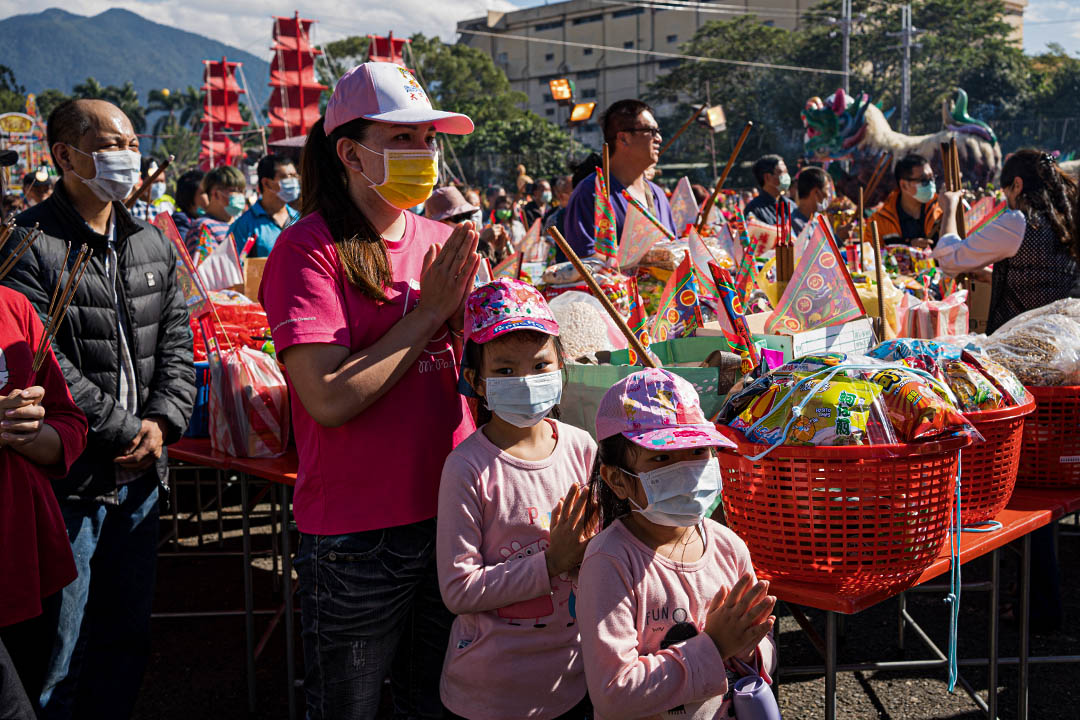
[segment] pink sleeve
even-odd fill
[[[551,588],[544,552],[511,562],[485,565],[480,549],[484,533],[484,514],[477,487],[479,481],[476,472],[456,451],[448,457],[443,470],[439,492],[437,535],[437,563],[441,594],[448,609],[456,615],[489,611],[550,594]]]
[[[340,273],[332,246],[310,232],[310,225],[286,230],[279,239],[266,264],[259,295],[267,316],[275,346],[278,352],[294,345],[309,343],[325,343],[351,347]]]
[[[772,684],[778,661],[777,651],[773,634],[775,629],[759,642],[756,650],[755,657],[759,674],[767,683]],[[753,568],[749,551],[742,539],[732,533],[732,548],[738,555],[737,565],[739,569],[739,576],[748,573],[757,581],[756,574]]]
[[[634,588],[630,573],[614,558],[601,552],[585,558],[579,577],[576,610],[579,623],[589,696],[599,715],[606,717],[643,717],[662,713],[674,707],[722,695],[728,691],[724,663],[712,639],[703,633],[652,655],[638,655],[638,620],[634,614]]]

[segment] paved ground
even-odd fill
[[[243,659],[243,618],[240,614],[227,617],[161,618],[154,620],[154,649],[136,716],[155,720],[230,719],[246,716],[246,696]],[[237,488],[225,492],[225,541],[218,548],[216,512],[204,514],[204,547],[197,548],[195,523],[181,513],[182,556],[173,555],[171,543],[162,549],[155,611],[160,613],[234,611],[243,610]],[[968,719],[982,717],[973,701],[960,689],[948,694],[943,670],[903,672],[841,673],[838,680],[838,717],[907,720]],[[927,658],[916,637],[909,634],[906,652],[896,649],[897,601],[892,600],[846,620],[838,661]],[[1080,717],[1080,666],[1031,666],[1031,719]],[[1059,634],[1032,637],[1032,654],[1080,654],[1080,538],[1065,535],[1061,539],[1066,625]],[[283,634],[280,627],[267,643],[257,667],[258,718],[287,718]],[[824,717],[824,680],[820,676],[781,685],[780,703],[785,720],[810,720]],[[959,645],[961,656],[985,656],[987,601],[985,593],[968,592],[963,595]],[[940,594],[909,594],[908,608],[940,646],[945,647],[948,615]],[[821,663],[790,614],[782,609],[778,639],[782,663],[791,666]],[[274,594],[270,561],[266,557],[255,560],[256,607],[274,611],[279,601]],[[1016,718],[1016,671],[1004,666],[999,673],[1000,719]],[[1016,656],[1016,626],[1001,622],[1001,655]],[[1014,582],[1018,563],[1014,552],[1002,553],[1002,577],[1005,588]],[[269,551],[270,526],[267,518],[256,520],[255,548]],[[964,580],[987,579],[989,564],[979,561],[964,566]],[[970,667],[963,674],[980,693],[986,694],[986,672]],[[185,510],[195,506],[186,489],[180,506]],[[257,617],[257,632],[268,626],[269,614]],[[205,504],[213,499],[212,485],[206,484],[202,499]],[[162,533],[171,532],[171,519],[163,519]],[[221,558],[209,554],[220,550],[237,554]],[[822,615],[811,613],[811,618],[823,630]],[[1071,523],[1062,526],[1065,533],[1080,529]],[[303,670],[297,641],[297,668]],[[302,709],[302,692],[296,691]]]

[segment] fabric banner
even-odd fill
[[[202,281],[202,277],[198,273],[188,251],[170,214],[163,211],[154,218],[153,223],[172,243],[177,255],[177,279],[184,296],[189,315],[197,318],[210,310],[209,292]]]
[[[542,262],[545,258],[547,253],[546,248],[541,235],[541,228],[542,220],[537,218],[527,232],[522,241],[520,247],[520,251],[523,256],[523,262]]]
[[[520,277],[521,268],[523,259],[523,252],[517,252],[508,256],[501,262],[495,265],[491,272],[494,279],[506,278],[511,279],[516,279]]]
[[[669,278],[662,293],[651,334],[654,341],[662,342],[670,339],[695,336],[696,330],[704,325],[701,312],[696,284],[690,260],[689,253],[685,253],[682,261]]]
[[[689,253],[696,281],[701,295],[705,295],[713,297],[719,297],[719,292],[709,270],[709,264],[716,261],[711,252],[699,235],[694,227],[690,228],[688,239]]]
[[[245,278],[241,263],[238,256],[234,238],[229,234],[197,265],[197,271],[205,287],[210,291],[229,289],[238,285],[242,286],[245,282]]]
[[[631,202],[628,206],[619,246],[617,260],[619,268],[635,267],[656,242],[674,239],[659,223],[649,217],[648,211],[643,209],[639,204]]]
[[[601,168],[596,168],[595,181],[594,221],[595,241],[595,251],[609,266],[617,266],[618,248],[617,228],[614,211],[609,193],[607,180]]]
[[[671,210],[677,234],[681,237],[686,235],[687,224],[695,224],[699,211],[698,204],[692,190],[688,177],[684,176],[679,181],[670,199]]]

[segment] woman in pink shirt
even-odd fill
[[[284,231],[269,256],[260,291],[279,355],[288,371],[299,466],[293,509],[301,537],[295,565],[299,574],[309,720],[375,718],[385,677],[390,676],[396,716],[440,718],[438,681],[452,617],[441,601],[435,564],[435,521],[441,468],[449,452],[472,432],[475,425],[455,387],[464,302],[478,266],[477,235],[468,222],[455,230],[405,211],[427,199],[437,178],[436,131],[465,134],[474,128],[467,116],[435,111],[409,70],[391,63],[364,63],[345,74],[339,81],[323,116],[310,130],[302,160],[303,217]]]
[[[737,677],[755,672],[768,683],[776,664],[775,644],[771,636],[775,598],[767,595],[767,582],[757,583],[746,546],[733,532],[706,517],[720,490],[720,468],[713,448],[732,445],[704,417],[696,391],[687,381],[660,369],[643,369],[616,383],[603,397],[597,416],[598,457],[590,482],[590,519],[596,519],[604,529],[590,541],[580,571],[577,607],[587,682],[596,718],[673,718],[701,720],[731,716],[731,689]]]
[[[441,697],[451,716],[479,720],[516,718],[585,720],[589,713],[574,604],[573,578],[586,548],[584,489],[597,447],[587,432],[548,418],[562,397],[562,362],[557,323],[542,295],[533,286],[515,279],[500,279],[475,290],[468,299],[465,317],[465,359],[461,388],[481,398],[480,413],[485,424],[452,452],[445,464],[440,488],[437,557],[442,596],[456,615],[443,669]]]

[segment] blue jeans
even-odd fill
[[[150,621],[156,566],[159,514],[157,476],[154,472],[119,488],[118,505],[89,501],[60,501],[60,505],[72,547],[79,576],[62,591],[59,624],[41,700],[44,719],[65,720],[72,718],[105,718],[123,720],[131,716],[149,655]]]
[[[299,577],[305,669],[305,688],[308,720],[364,720],[376,718],[385,677],[390,676],[395,718],[442,718],[439,683],[453,617],[442,603],[435,565],[435,519],[409,525],[336,536],[301,535],[295,566]]]

